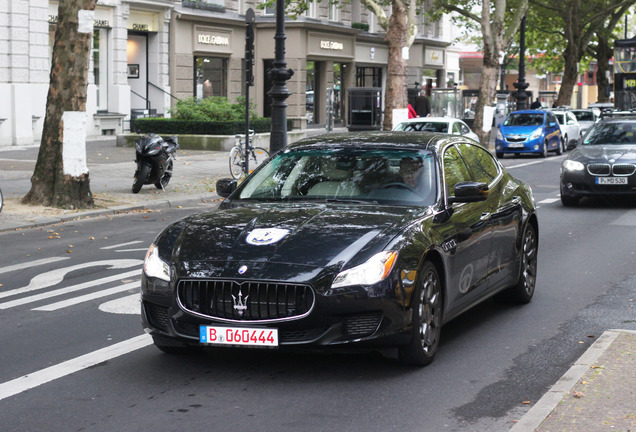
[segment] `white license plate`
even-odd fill
[[[274,328],[256,328],[234,327],[212,326],[202,326],[200,328],[200,343],[208,344],[225,345],[259,346],[268,347],[278,347],[278,330]]]
[[[596,184],[603,185],[621,185],[628,184],[628,179],[625,177],[596,177]]]
[[[508,143],[508,148],[522,148],[524,147],[524,143]]]

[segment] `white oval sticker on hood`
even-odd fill
[[[247,235],[246,242],[253,245],[267,245],[275,243],[279,241],[286,235],[290,232],[286,229],[274,228],[267,228],[265,229],[256,229],[252,231]]]

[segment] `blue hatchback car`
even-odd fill
[[[497,157],[501,158],[507,153],[518,154],[535,153],[542,157],[546,157],[549,151],[554,151],[559,155],[563,153],[565,148],[559,125],[552,112],[541,110],[523,110],[510,113],[499,127],[496,138],[495,147]]]

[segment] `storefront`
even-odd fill
[[[222,19],[209,13],[176,5],[175,14],[172,20],[171,45],[170,78],[175,97],[181,99],[192,97],[199,99],[210,97],[225,97],[232,101],[244,94],[244,67],[243,62],[245,42],[245,23],[239,20],[238,16],[234,19]]]

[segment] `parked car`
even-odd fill
[[[614,196],[629,196],[636,197],[636,144],[636,118],[619,117],[603,119],[595,124],[586,136],[582,144],[572,151],[562,163],[560,180],[561,200],[564,206],[572,206],[577,204],[581,198],[589,196],[609,197]]]
[[[465,136],[479,142],[478,136],[460,119],[448,117],[418,117],[397,124],[393,129],[395,131],[406,131],[433,132],[460,135]]]
[[[537,154],[542,157],[546,157],[549,151],[553,151],[560,155],[564,150],[564,143],[558,122],[551,111],[543,110],[524,110],[511,112],[499,127],[495,142],[495,150],[498,158],[502,158],[506,154]]]
[[[551,109],[561,129],[561,133],[565,144],[565,149],[568,150],[573,148],[580,143],[582,138],[581,130],[581,126],[573,113],[569,109],[563,108],[555,108]]]
[[[581,128],[581,137],[584,138],[587,133],[594,124],[600,119],[601,115],[600,109],[596,108],[588,108],[586,109],[575,109],[571,110],[578,122]]]
[[[513,177],[487,150],[466,137],[410,132],[363,132],[355,134],[331,134],[308,138],[285,147],[238,185],[234,179],[220,179],[216,191],[225,198],[216,211],[192,215],[172,224],[157,236],[146,256],[141,282],[142,322],[159,349],[168,352],[181,352],[204,347],[244,347],[293,348],[398,346],[399,359],[406,364],[425,365],[432,361],[438,349],[442,325],[476,304],[496,295],[520,303],[529,303],[535,290],[539,228],[532,191],[526,183]]]

